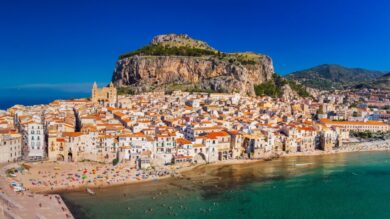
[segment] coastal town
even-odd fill
[[[314,219],[389,219],[390,174],[390,42],[390,1],[269,1],[265,0],[229,1],[73,1],[31,1],[2,1],[0,8],[0,173],[0,219]]]
[[[1,163],[21,161],[44,161],[77,162],[90,161],[102,163],[118,163],[130,161],[139,169],[182,163],[211,163],[225,160],[266,158],[286,154],[312,152],[317,150],[330,151],[337,149],[350,142],[351,132],[385,133],[389,131],[388,119],[390,115],[386,107],[390,105],[388,94],[377,92],[346,93],[321,95],[317,98],[273,99],[269,97],[252,97],[223,93],[193,93],[176,91],[169,95],[162,92],[154,92],[137,95],[117,95],[117,91],[112,83],[107,87],[99,89],[94,83],[92,90],[92,97],[88,99],[57,100],[47,105],[25,106],[17,105],[3,112],[0,117],[1,149]]]
[[[10,216],[17,211],[9,196],[14,196],[17,200],[20,193],[33,192],[52,193],[62,191],[87,189],[89,193],[94,193],[93,188],[155,180],[173,176],[180,176],[180,172],[202,164],[244,162],[260,160],[270,160],[283,156],[310,155],[365,150],[388,150],[387,135],[390,129],[388,108],[390,100],[388,93],[377,90],[348,91],[319,94],[315,97],[302,98],[294,97],[271,98],[266,96],[258,97],[243,96],[239,94],[190,92],[176,91],[169,94],[162,92],[152,92],[135,95],[118,95],[116,87],[111,83],[106,87],[98,88],[95,82],[90,99],[56,100],[46,105],[25,106],[17,105],[0,112],[0,163],[2,163],[2,188],[3,194],[0,203],[9,207],[2,210]],[[70,211],[62,206],[63,218],[71,218]],[[5,192],[8,183],[12,191]],[[375,144],[370,144],[370,139],[375,138]],[[53,196],[50,200],[61,200]]]

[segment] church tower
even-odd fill
[[[108,87],[98,88],[96,81],[93,85],[92,90],[91,101],[94,102],[98,102],[103,105],[108,106],[115,106],[117,102],[117,90],[113,83],[111,82]]]
[[[96,82],[94,82],[92,89],[92,98],[91,98],[93,102],[97,102],[98,100],[98,88]]]

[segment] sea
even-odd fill
[[[5,110],[13,106],[18,104],[27,106],[43,104],[47,104],[55,100],[60,99],[66,99],[83,98],[91,96],[89,92],[63,92],[51,89],[43,89],[39,90],[29,89],[24,89],[22,90],[14,90],[10,91],[6,90],[0,90],[0,91],[4,91],[0,95],[0,110]]]
[[[225,218],[273,218],[284,219],[288,218],[297,219],[314,218],[319,219],[323,218],[340,219],[351,218],[355,219],[390,218],[390,152],[357,152],[328,155],[305,157],[294,157],[280,158],[276,160],[245,164],[218,166],[208,165],[198,167],[187,173],[183,174],[183,179],[170,179],[96,190],[96,195],[92,196],[84,192],[72,192],[61,194],[67,204],[76,218],[81,219],[178,218],[220,219]]]

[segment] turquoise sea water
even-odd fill
[[[241,165],[223,166],[203,166],[185,175],[185,179],[172,179],[155,182],[98,190],[96,196],[90,196],[81,192],[67,193],[62,195],[76,217],[81,218],[113,219],[118,218],[264,218],[384,218],[390,218],[390,152],[362,152],[355,153],[308,157],[285,158],[272,161]]]

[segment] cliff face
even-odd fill
[[[191,90],[206,90],[220,92],[238,92],[242,94],[255,95],[253,85],[258,84],[271,79],[274,72],[272,61],[268,56],[246,53],[235,54],[229,53],[223,55],[215,50],[215,55],[186,56],[182,55],[164,55],[136,54],[124,57],[118,60],[113,75],[112,80],[118,87],[125,86],[130,87],[136,93],[157,90],[168,90],[172,89]],[[165,39],[161,42],[176,42],[177,40],[172,40],[171,37],[157,37]],[[158,44],[159,41],[155,38],[152,45]],[[185,40],[191,39],[185,35]],[[201,41],[196,41],[198,46]],[[205,48],[207,44],[202,44]]]

